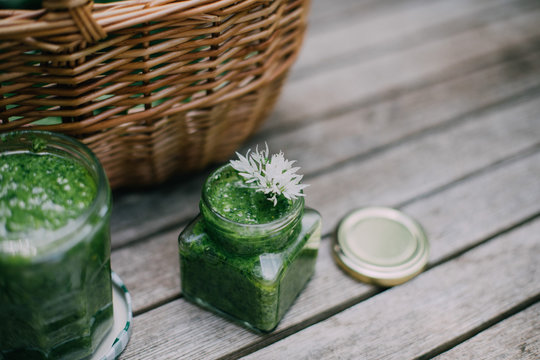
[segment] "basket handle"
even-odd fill
[[[68,11],[70,14],[77,27],[86,41],[91,43],[96,42],[106,37],[106,33],[100,25],[95,20],[92,15],[93,1],[91,0],[43,0],[42,5],[46,9],[54,11]]]

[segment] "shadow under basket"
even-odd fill
[[[102,162],[113,188],[155,185],[178,173],[190,173],[213,163],[227,160],[248,136],[252,134],[270,113],[278,97],[288,70],[296,58],[304,36],[309,0],[184,0],[130,0],[102,3],[95,3],[82,0],[44,0],[37,10],[0,9],[0,132],[26,128],[55,131],[75,137],[90,147]],[[9,2],[0,0],[0,6]]]

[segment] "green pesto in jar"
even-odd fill
[[[10,153],[0,155],[0,239],[9,233],[18,233],[41,229],[55,230],[66,225],[69,220],[76,219],[92,202],[96,195],[96,184],[86,169],[73,161],[56,155],[25,152],[27,153]]]
[[[321,217],[316,211],[304,208],[303,197],[290,202],[281,194],[275,207],[263,194],[244,182],[237,171],[226,165],[212,174],[204,185],[200,204],[201,214],[179,235],[180,268],[182,291],[186,298],[202,306],[232,319],[254,330],[266,332],[273,330],[313,274],[320,241]]]
[[[243,255],[230,252],[215,243],[208,234],[204,220],[199,216],[184,231],[180,236],[180,267],[182,290],[184,296],[202,306],[232,319],[254,330],[265,332],[273,330],[311,277],[314,271],[320,239],[320,215],[314,210],[306,209],[301,225],[301,230],[284,249],[270,253]]]
[[[98,187],[96,178],[82,163],[59,151],[48,153],[44,144],[33,149],[0,152],[0,359],[83,359],[90,356],[110,329],[113,318],[110,260],[110,237],[109,233],[110,193],[108,185],[103,189]],[[99,191],[106,191],[106,195],[99,197],[103,203],[97,208],[93,207]],[[34,142],[39,145],[41,138],[49,135],[38,135]],[[13,143],[17,144],[16,140],[7,139]]]
[[[243,179],[232,167],[227,167],[221,171],[215,172],[205,186],[205,190],[211,207],[222,216],[232,221],[247,224],[261,224],[268,223],[281,218],[286,213],[290,210],[293,203],[282,195],[278,197],[277,203],[275,207],[273,202],[269,200],[267,195],[262,192],[258,191],[254,185],[245,183]]]

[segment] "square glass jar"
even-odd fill
[[[276,219],[266,223],[248,224],[230,220],[220,214],[209,199],[209,189],[212,179],[229,175],[232,170],[228,164],[211,175],[204,188],[200,204],[201,214],[194,219],[179,236],[180,269],[182,292],[187,299],[257,331],[268,332],[275,328],[313,274],[320,242],[321,218],[317,211],[304,207],[304,197],[297,198],[286,212]]]

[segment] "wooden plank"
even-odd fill
[[[197,213],[202,185],[211,170],[207,169],[200,174],[189,178],[171,179],[168,183],[145,190],[114,193],[113,204],[113,210],[111,218],[111,232],[113,249],[119,246],[124,245],[132,241],[143,238],[158,231],[177,226],[179,222],[186,221]]]
[[[274,333],[264,337],[255,335],[210,313],[193,306],[182,299],[169,303],[135,318],[135,331],[124,358],[216,358],[242,348],[258,347],[282,337],[300,328],[315,322],[352,305],[375,291],[372,287],[358,283],[342,273],[331,259],[328,240],[324,240],[321,248],[315,276]],[[451,207],[453,203],[463,212],[463,216],[453,218],[456,211],[434,211],[429,218],[419,218],[430,235],[432,249],[430,261],[437,262],[462,249],[482,241],[494,232],[510,226],[540,211],[540,184],[535,180],[540,172],[540,155],[538,153],[497,168],[467,181],[458,183],[455,187],[408,205],[404,210],[415,216],[422,215],[420,203],[426,203],[426,211],[439,207]],[[152,241],[144,244],[145,248],[138,248],[136,253],[159,253],[163,266],[150,286],[160,287],[159,274],[178,275],[168,264],[177,262],[175,235],[171,233],[169,239],[158,245]],[[113,256],[113,267],[123,276],[131,290],[129,282],[140,284],[136,274],[128,273],[124,274],[116,269],[115,258],[116,252]],[[466,231],[469,224],[480,224],[475,231]],[[515,199],[521,199],[521,206],[512,205]],[[447,202],[456,199],[467,199],[467,202]],[[509,178],[513,178],[512,187],[507,186]],[[495,212],[491,204],[497,206]],[[442,233],[438,229],[446,229]]]
[[[428,8],[438,0],[402,0],[398,1],[392,0],[335,0],[331,1],[319,0],[312,0],[309,16],[309,25],[310,35],[314,33],[325,33],[330,32],[346,23],[353,22],[369,22],[370,20],[401,13],[406,13],[417,9],[421,12],[424,7]],[[486,0],[477,0],[473,2],[458,3],[456,0],[454,7],[465,6],[473,10]],[[431,21],[431,19],[423,19],[423,21]],[[446,11],[453,11],[456,9],[449,9]],[[455,2],[449,1],[447,2],[452,4]],[[393,23],[389,21],[388,24],[392,25]],[[519,3],[523,4],[523,0]]]
[[[536,25],[540,20],[540,10],[536,9],[517,16],[512,16],[495,23],[491,23],[435,41],[397,51],[359,63],[345,64],[337,68],[319,72],[314,72],[312,76],[287,83],[271,119],[265,123],[264,129],[277,129],[281,127],[327,117],[375,100],[379,100],[396,92],[404,91],[465,73],[497,63],[515,52],[538,48],[537,39],[540,34],[540,27]]]
[[[317,19],[311,21],[303,48],[291,75],[291,81],[310,75],[327,67],[335,67],[345,63],[362,61],[392,51],[431,41],[487,23],[494,22],[537,5],[532,2],[515,2],[507,0],[477,1],[472,2],[464,0],[451,1],[445,0],[436,0],[424,2],[401,1],[386,5],[383,11],[358,12],[332,23],[333,27],[321,26]],[[334,7],[334,2],[326,2],[328,7]],[[311,18],[317,18],[319,14],[312,14]]]
[[[494,359],[518,359],[523,360],[528,359],[532,360],[540,358],[540,302],[480,333],[463,343],[435,358],[436,360],[455,359],[480,359],[488,357]]]
[[[435,194],[424,199],[417,199],[401,208],[415,218],[420,220],[427,231],[429,239],[438,239],[430,243],[430,263],[438,263],[458,252],[466,251],[471,245],[470,239],[490,238],[519,222],[537,214],[540,204],[540,152],[535,154],[520,161],[498,164],[496,170],[490,168],[472,178]]]
[[[292,129],[284,134],[279,133],[266,139],[272,148],[283,150],[289,158],[296,159],[304,174],[309,177],[330,167],[395,142],[428,129],[461,119],[466,116],[473,116],[472,112],[485,111],[485,107],[500,106],[507,98],[540,86],[540,51],[518,60],[513,61],[413,91],[340,115]],[[265,132],[243,147],[243,152],[252,147],[264,137]]]
[[[540,85],[540,51],[528,56],[483,70],[403,94],[361,109],[295,129],[287,133],[270,136],[266,139],[273,149],[283,149],[289,158],[297,159],[304,173],[308,175],[335,164],[384,146],[426,129],[454,120],[472,111],[498,103],[510,97]],[[124,245],[134,240],[163,229],[178,227],[179,223],[195,215],[201,187],[208,170],[193,178],[176,181],[143,192],[115,193],[112,220],[112,240],[114,246]],[[249,142],[248,147],[255,143]]]
[[[540,233],[540,219],[493,240],[451,261],[422,274],[404,285],[390,289],[339,314],[246,357],[246,359],[272,359],[288,357],[297,359],[320,358],[354,358],[359,357],[370,358],[401,359],[419,357],[443,344],[459,339],[462,335],[474,330],[502,313],[540,299],[540,272],[537,255],[540,251],[540,244],[537,237],[531,235]]]
[[[469,148],[468,141],[478,133],[482,134],[479,138],[486,138],[483,147],[474,149],[474,154],[486,153],[497,156],[482,159],[476,166],[480,167],[511,155],[513,151],[520,151],[539,139],[539,125],[536,116],[539,104],[538,100],[532,99],[524,104],[520,103],[500,114],[485,113],[478,129],[471,132],[466,130],[455,132],[449,139],[447,131],[440,133],[433,139],[427,138],[418,145],[417,141],[402,145],[393,150],[362,162],[353,164],[317,179],[307,199],[308,203],[318,202],[317,209],[324,214],[323,221],[329,231],[348,208],[339,205],[349,201],[350,208],[373,203],[397,204],[419,195],[428,190],[427,183],[434,176],[438,176],[439,187],[452,178],[460,178],[464,169],[459,155],[453,147]],[[179,295],[178,262],[176,251],[176,239],[182,228],[178,227],[160,236],[113,253],[113,267],[122,277],[134,295],[134,310],[138,311]],[[450,240],[448,234],[457,237],[450,242],[444,241],[432,246],[448,246],[455,249],[461,239],[465,239],[462,247],[467,246],[467,232],[474,236],[484,232],[492,223],[494,215],[490,208],[476,209],[475,223],[487,226],[473,229],[467,227],[467,221],[471,219],[471,214],[462,212],[461,208],[440,208],[455,202],[461,202],[464,195],[462,189],[456,192],[450,192],[444,202],[424,203],[419,207],[412,205],[406,210],[429,224],[443,211],[462,221],[450,222],[443,227],[430,226],[431,231],[437,231],[436,236]],[[509,197],[490,197],[495,209],[501,209],[502,215],[497,214],[499,227],[493,229],[496,233],[509,224],[503,218],[513,222],[517,219],[513,216],[525,216],[531,212],[537,200],[529,195],[537,190],[534,173],[523,179],[522,189],[528,190],[517,197],[514,193]],[[424,164],[428,172],[418,172],[415,167],[401,167],[392,172],[385,169],[384,162],[410,164],[409,158],[420,161],[430,155],[434,157]],[[323,201],[333,182],[339,182],[339,190],[332,191],[333,201]],[[503,176],[501,184],[512,183],[517,170],[512,170]],[[469,186],[471,190],[483,195],[484,183]],[[430,148],[440,140],[447,145],[436,153]],[[370,174],[371,180],[362,182],[361,188],[356,180],[363,174]],[[345,179],[341,172],[353,166],[354,174]],[[505,130],[504,126],[510,119],[514,122],[511,129]],[[506,139],[501,140],[489,136],[493,131]],[[392,187],[393,198],[387,197],[388,187]],[[439,162],[441,157],[451,157],[452,161]],[[454,169],[457,173],[449,174],[447,167]],[[471,125],[463,124],[459,128],[469,129]],[[499,125],[491,120],[499,118]],[[515,197],[521,201],[512,202]],[[467,197],[475,195],[468,192]],[[475,144],[483,143],[480,139]],[[539,172],[539,167],[532,167]],[[476,155],[480,159],[484,156]],[[529,180],[534,182],[525,184]]]
[[[399,2],[384,0],[335,0],[331,2],[323,0],[312,0],[309,18],[311,27],[315,27],[324,29],[330,27],[335,26],[336,22],[344,17],[352,14],[356,17],[367,16],[365,17],[373,16],[381,12],[388,11],[388,8],[392,8],[399,6]],[[416,4],[422,4],[426,1],[410,0],[401,1],[410,7]]]
[[[321,176],[305,180],[311,185],[306,190],[306,201],[307,205],[319,210],[323,217],[323,233],[331,232],[340,218],[353,209],[370,204],[395,204],[433,190],[512,154],[520,152],[537,143],[540,138],[540,124],[538,117],[540,102],[537,98],[532,98],[508,107],[479,115],[448,129],[441,129],[383,151],[365,159],[348,163]]]
[[[113,252],[111,258],[111,265],[113,270],[120,275],[132,295],[132,303],[133,311],[137,313],[162,302],[180,296],[179,264],[177,239],[181,229],[177,229],[118,250]]]

